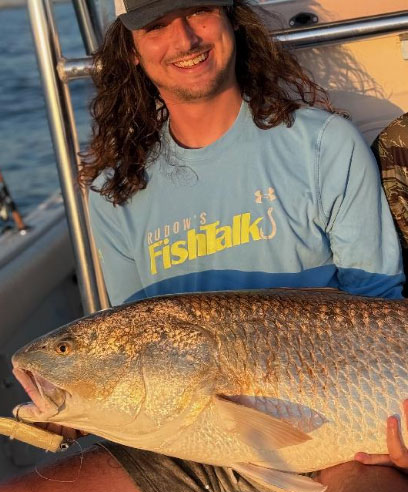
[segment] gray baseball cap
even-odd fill
[[[199,6],[229,6],[233,5],[233,0],[115,0],[115,11],[117,16],[129,30],[136,30],[141,28],[174,10]]]

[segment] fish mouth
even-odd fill
[[[31,400],[31,402],[23,405],[18,405],[13,411],[14,416],[22,420],[34,422],[48,421],[51,418],[59,413],[65,407],[65,403],[68,395],[67,391],[57,386],[38,373],[32,370],[24,369],[20,367],[14,367],[13,374],[22,386]]]

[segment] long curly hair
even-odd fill
[[[82,159],[79,174],[80,185],[89,186],[104,169],[109,170],[101,187],[92,189],[99,192],[115,205],[125,204],[137,191],[147,186],[145,169],[148,160],[154,159],[160,151],[160,131],[168,116],[167,108],[157,89],[147,76],[139,64],[135,64],[136,51],[131,32],[117,19],[108,30],[103,43],[94,55],[93,81],[96,87],[96,96],[91,104],[91,114],[93,118],[92,137],[88,150],[80,154]],[[227,16],[235,29],[236,45],[236,75],[243,98],[249,103],[255,125],[264,130],[281,124],[292,126],[294,119],[293,112],[301,106],[318,106],[334,113],[325,91],[313,81],[292,55],[276,40],[272,40],[265,25],[245,0],[234,0],[233,6],[225,8]]]

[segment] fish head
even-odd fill
[[[17,407],[14,412],[20,419],[30,422],[53,422],[79,429],[130,445],[125,434],[129,434],[132,425],[132,436],[153,433],[159,429],[175,429],[170,423],[177,421],[180,425],[197,414],[210,400],[217,373],[216,344],[205,330],[172,314],[164,315],[162,305],[149,302],[106,310],[74,322],[39,338],[30,343],[15,353],[12,359],[14,373],[32,400],[30,404]]]
[[[32,422],[54,422],[94,433],[95,422],[104,427],[109,423],[117,424],[137,415],[145,395],[145,390],[139,360],[138,347],[133,345],[133,338],[130,333],[132,327],[124,326],[124,318],[110,309],[71,323],[31,342],[16,352],[12,357],[13,373],[31,399],[31,403],[18,406],[13,412],[22,420]]]

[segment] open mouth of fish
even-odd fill
[[[57,414],[64,408],[67,395],[67,392],[52,383],[42,376],[30,370],[19,368],[14,368],[13,373],[16,378],[23,387],[26,392],[31,399],[31,403],[19,405],[13,410],[14,416],[22,420],[31,421],[45,421]]]

